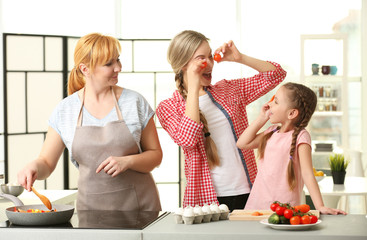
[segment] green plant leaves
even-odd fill
[[[329,156],[329,164],[332,172],[333,171],[345,171],[349,163],[349,160],[345,160],[345,158],[343,154],[334,154]]]

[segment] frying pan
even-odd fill
[[[60,224],[68,222],[71,218],[74,212],[74,207],[70,205],[53,205],[53,209],[57,210],[53,212],[36,213],[18,212],[14,212],[14,208],[26,211],[29,209],[37,209],[47,211],[49,211],[45,205],[24,205],[22,201],[18,198],[12,195],[1,193],[0,192],[0,196],[12,201],[16,206],[7,208],[5,211],[7,216],[9,220],[12,224],[21,225],[32,226],[49,225],[53,225]]]

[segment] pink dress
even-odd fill
[[[311,139],[310,135],[306,130],[302,130],[299,134],[297,140],[297,146],[294,160],[293,158],[296,180],[296,188],[292,191],[290,190],[287,179],[287,170],[290,159],[289,154],[293,131],[291,131],[284,133],[275,132],[268,140],[264,155],[264,158],[258,161],[258,173],[246,205],[244,209],[261,210],[269,210],[272,202],[277,201],[284,203],[290,203],[292,206],[299,205],[301,200],[301,196],[304,184],[301,174],[298,153],[297,149],[300,144],[305,143],[311,146]],[[265,131],[269,132],[276,128],[276,126],[271,126]]]

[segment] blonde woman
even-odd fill
[[[53,171],[65,147],[69,150],[72,162],[79,170],[77,210],[143,210],[160,211],[161,207],[157,189],[154,181],[150,172],[161,163],[162,153],[153,118],[154,112],[144,98],[138,93],[128,89],[116,86],[118,79],[118,74],[121,70],[121,64],[119,58],[121,46],[116,38],[95,33],[91,33],[81,38],[77,43],[74,54],[74,60],[75,66],[71,72],[68,83],[68,90],[69,96],[62,100],[52,114],[49,120],[49,129],[42,149],[38,158],[27,165],[18,174],[18,181],[29,191],[35,180],[47,178]]]
[[[255,158],[252,150],[242,151],[235,146],[238,138],[248,125],[246,106],[277,86],[285,78],[286,73],[279,64],[268,62],[253,58],[239,52],[234,43],[230,41],[217,48],[214,53],[223,55],[221,62],[226,61],[240,63],[259,71],[254,77],[231,80],[222,80],[213,85],[211,83],[212,77],[211,73],[214,65],[212,50],[209,45],[208,40],[203,34],[193,31],[183,31],[173,38],[168,49],[168,60],[174,70],[177,89],[172,97],[161,102],[157,108],[156,113],[162,126],[176,143],[183,148],[185,159],[185,173],[187,182],[184,195],[183,207],[216,203],[226,204],[230,210],[244,208],[246,202],[257,172]]]

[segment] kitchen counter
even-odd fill
[[[295,239],[299,240],[334,239],[361,239],[366,240],[367,236],[367,220],[366,215],[321,215],[322,222],[318,225],[308,230],[297,231],[281,230],[276,230],[262,224],[257,221],[235,221],[223,220],[215,222],[196,224],[192,225],[178,224],[175,223],[173,214],[171,214],[155,224],[150,226],[143,230],[143,240],[163,240],[167,239],[184,240],[194,239],[207,240],[217,240],[229,239],[233,240],[240,239],[269,239],[276,240]]]
[[[37,228],[33,227],[27,228],[0,228],[0,235],[2,239],[15,239],[20,240],[37,239],[66,239],[70,240],[77,239],[117,239],[134,239],[152,240],[156,239],[163,240],[178,240],[197,239],[204,240],[229,239],[233,240],[240,239],[270,239],[274,240],[279,239],[283,240],[292,239],[302,240],[333,239],[361,239],[365,240],[367,237],[367,220],[366,215],[340,215],[336,216],[326,215],[321,216],[322,223],[309,230],[296,231],[282,230],[276,230],[261,224],[257,221],[235,221],[223,220],[215,222],[196,224],[192,225],[176,224],[172,213],[152,224],[143,230],[96,229],[66,229],[47,227],[49,228]]]

